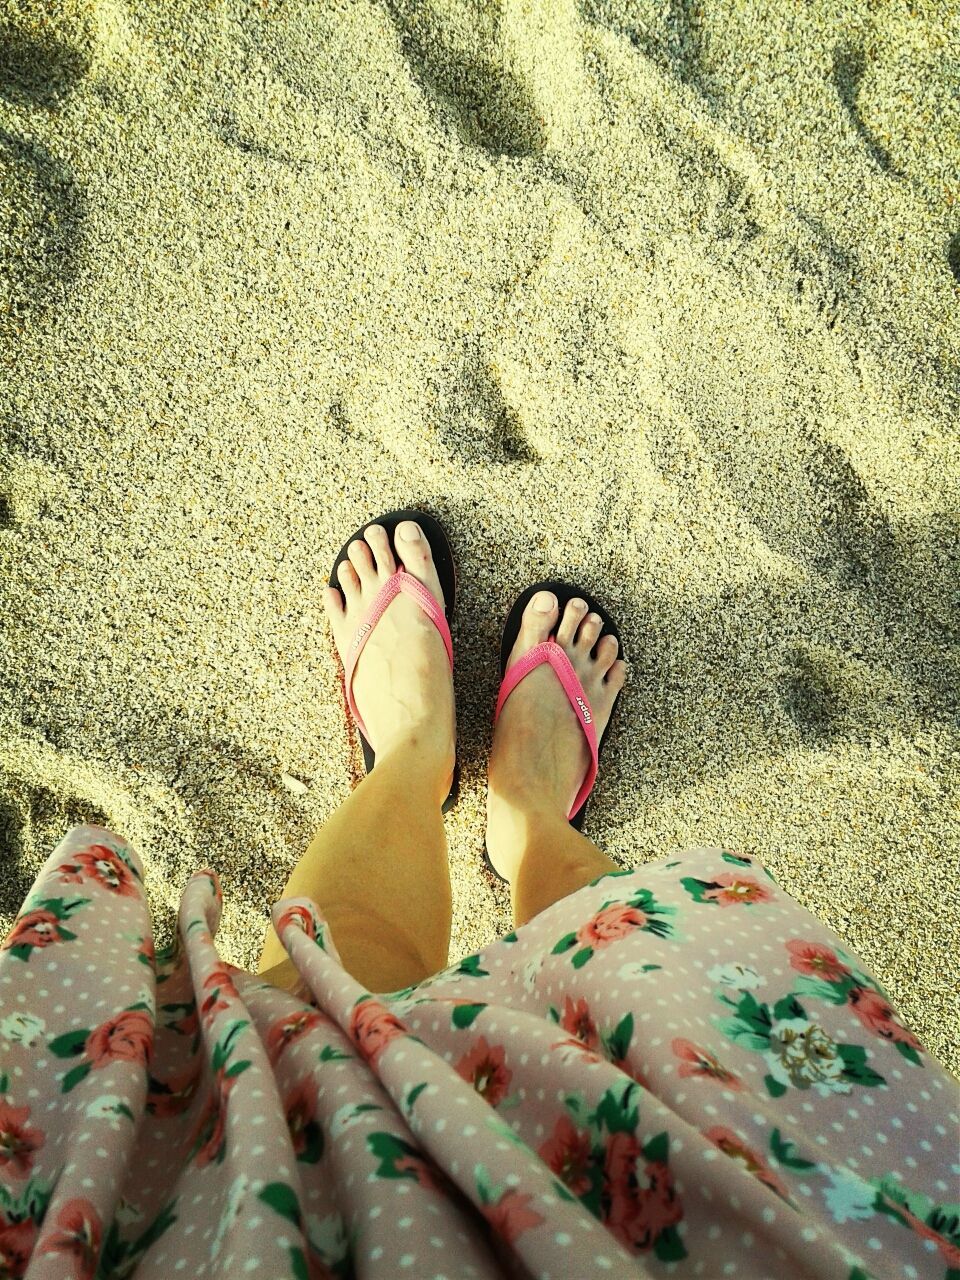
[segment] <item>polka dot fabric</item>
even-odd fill
[[[636,1275],[956,1279],[960,1273],[958,1211],[956,1086],[901,1023],[879,985],[840,941],[777,887],[757,862],[722,850],[704,850],[596,880],[493,944],[409,990],[372,995],[345,973],[323,916],[309,900],[284,900],[272,909],[275,926],[302,979],[293,996],[221,961],[214,943],[222,899],[214,872],[192,876],[182,896],[177,947],[155,957],[138,855],[125,840],[102,827],[77,827],[61,842],[42,871],[0,953],[0,1277],[257,1277],[315,1280],[328,1277],[632,1277]]]

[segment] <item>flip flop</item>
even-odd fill
[[[564,582],[550,580],[537,583],[524,590],[514,603],[505,623],[501,641],[500,662],[501,683],[494,719],[495,725],[509,695],[529,672],[547,662],[552,666],[577,717],[591,753],[591,761],[581,787],[567,816],[574,829],[582,830],[588,799],[596,779],[600,755],[621,694],[616,696],[607,725],[599,742],[596,735],[593,712],[582,686],[568,657],[553,635],[521,657],[507,672],[507,664],[521,626],[523,613],[531,598],[540,591],[550,591],[557,597],[559,606],[558,619],[562,617],[567,602],[574,598],[584,599],[590,611],[600,616],[603,624],[597,643],[605,635],[614,634],[619,644],[618,659],[625,656],[618,628],[606,609],[589,593],[578,587]],[[494,867],[484,845],[484,856],[488,868],[498,879],[506,881]]]
[[[348,546],[354,541],[361,538],[371,525],[378,524],[386,529],[397,563],[402,565],[382,586],[357,630],[345,663],[344,683],[348,706],[357,726],[367,774],[375,767],[375,753],[366,736],[363,722],[353,697],[352,682],[354,669],[365,644],[391,601],[401,592],[411,596],[435,624],[443,640],[452,671],[453,657],[450,624],[453,620],[456,592],[456,576],[452,550],[445,531],[439,521],[427,513],[416,510],[401,510],[387,513],[367,522],[346,541],[336,559],[328,583],[339,590],[338,567],[348,559]],[[417,579],[405,571],[394,538],[397,525],[408,519],[419,525],[430,546],[445,602],[442,610],[430,591]],[[459,787],[459,761],[454,768],[451,789],[441,808],[444,814],[457,802]]]

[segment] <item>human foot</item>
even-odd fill
[[[590,764],[590,753],[579,722],[552,667],[546,663],[530,672],[510,694],[497,721],[488,770],[487,851],[498,872],[509,880],[514,880],[529,823],[539,816],[566,818]],[[614,635],[601,636],[602,620],[581,598],[568,600],[558,627],[558,599],[550,592],[537,592],[524,609],[519,634],[508,661],[507,670],[527,652],[553,635],[571,662],[592,709],[597,738],[601,738],[626,675],[626,663],[617,657],[619,645]]]
[[[398,748],[415,752],[419,763],[438,772],[443,798],[448,794],[454,764],[455,722],[453,687],[446,649],[436,626],[411,597],[400,592],[389,604],[366,641],[353,673],[353,694],[364,723],[367,738],[378,757]],[[429,542],[418,524],[412,521],[403,521],[396,527],[394,546],[384,526],[373,524],[348,546],[348,559],[340,564],[337,577],[341,589],[327,586],[322,599],[342,662],[346,664],[352,644],[380,589],[400,565],[429,590],[442,607],[444,600]]]

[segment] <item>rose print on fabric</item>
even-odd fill
[[[377,1158],[378,1163],[375,1172],[380,1178],[395,1179],[402,1178],[417,1182],[423,1188],[444,1194],[453,1187],[445,1173],[426,1158],[425,1154],[401,1138],[387,1132],[376,1132],[366,1136],[367,1149]]]
[[[659,904],[649,890],[641,889],[625,902],[607,902],[579,930],[564,935],[553,947],[551,954],[556,955],[573,951],[572,964],[577,970],[589,961],[596,951],[607,947],[637,931],[645,931],[661,938],[670,937],[674,931],[668,919],[676,914],[676,908]]]
[[[683,877],[680,882],[684,888],[696,902],[713,904],[722,907],[750,905],[772,901],[774,896],[772,891],[753,877],[740,873],[723,873],[708,881],[692,877]]]
[[[93,1029],[78,1029],[54,1038],[49,1045],[50,1052],[60,1058],[82,1056],[82,1061],[65,1074],[61,1082],[61,1092],[68,1093],[88,1075],[91,1070],[103,1068],[117,1061],[128,1062],[146,1066],[152,1054],[154,1030],[152,1017],[146,1004],[139,1001]]]
[[[786,1186],[782,1180],[770,1167],[761,1155],[730,1129],[722,1126],[716,1126],[704,1132],[705,1137],[727,1156],[736,1161],[751,1174],[785,1200],[789,1201],[789,1194]]]
[[[677,1076],[712,1080],[726,1088],[740,1091],[744,1087],[741,1078],[721,1064],[714,1054],[683,1038],[674,1038],[671,1043],[671,1051],[680,1061],[677,1071]]]
[[[878,1211],[911,1230],[939,1253],[946,1268],[945,1280],[955,1280],[960,1270],[960,1203],[938,1204],[924,1194],[907,1188],[891,1174],[873,1181],[877,1194],[875,1205]]]
[[[770,1096],[779,1097],[792,1087],[804,1090],[812,1087],[821,1094],[850,1092],[853,1084],[872,1088],[885,1084],[884,1078],[867,1065],[865,1049],[859,1046],[835,1042],[820,1025],[809,1019],[803,1007],[793,995],[785,996],[772,1006],[758,1002],[750,992],[741,993],[738,1000],[720,991],[716,997],[734,1013],[732,1017],[714,1018],[715,1025],[736,1044],[764,1055],[769,1069],[764,1082]]]
[[[494,1184],[486,1168],[482,1164],[475,1167],[474,1176],[483,1214],[498,1237],[511,1245],[527,1231],[542,1224],[546,1220],[541,1214],[529,1207],[534,1197],[504,1184]]]
[[[316,923],[313,913],[304,906],[297,904],[293,904],[285,909],[280,916],[276,926],[276,931],[280,938],[288,926],[296,927],[306,934],[310,939],[322,947],[323,945],[322,937],[318,937]]]
[[[571,1048],[595,1061],[607,1060],[645,1088],[650,1086],[641,1071],[628,1062],[634,1031],[633,1013],[628,1013],[612,1028],[597,1029],[586,1001],[582,997],[575,1006],[570,997],[564,997],[564,1013],[562,1017],[554,1006],[548,1006],[548,1013],[552,1020],[573,1033],[570,1039],[552,1044],[551,1049]]]
[[[137,898],[140,891],[132,866],[128,865],[115,851],[103,845],[92,845],[88,849],[73,856],[57,869],[60,883],[76,883],[91,882],[118,897]]]
[[[557,1118],[551,1137],[541,1145],[537,1153],[575,1196],[579,1197],[587,1193],[591,1186],[590,1168],[593,1157],[590,1131],[577,1129],[569,1117],[565,1115]]]
[[[77,935],[65,927],[64,923],[80,909],[92,900],[87,898],[67,900],[59,898],[46,898],[36,902],[18,917],[0,949],[9,950],[11,955],[27,962],[33,951],[58,943],[74,941]]]
[[[271,1065],[275,1066],[286,1048],[323,1021],[321,1014],[315,1010],[303,1009],[286,1014],[271,1024],[267,1031],[266,1046]]]
[[[285,1116],[297,1161],[314,1164],[322,1158],[324,1147],[324,1134],[316,1117],[317,1099],[316,1085],[309,1077],[298,1083],[287,1095],[284,1101]]]
[[[471,1084],[477,1093],[490,1105],[494,1107],[507,1095],[512,1074],[505,1064],[505,1052],[502,1046],[491,1046],[482,1035],[472,1047],[456,1064],[455,1069],[462,1078]]]
[[[149,1080],[146,1106],[147,1112],[161,1119],[185,1113],[190,1107],[199,1087],[202,1072],[201,1063],[198,1059],[164,1080],[151,1076]]]
[[[200,1010],[204,1025],[209,1027],[218,1012],[228,1009],[232,1003],[239,999],[239,994],[233,981],[232,974],[237,971],[234,967],[218,959],[203,980],[202,989],[204,993]]]
[[[661,1261],[678,1261],[687,1255],[675,1225],[683,1219],[683,1210],[669,1166],[669,1138],[666,1132],[655,1133],[645,1144],[636,1137],[640,1126],[640,1088],[634,1080],[625,1079],[605,1091],[591,1111],[582,1093],[570,1094],[565,1100],[567,1115],[556,1122],[552,1133],[538,1151],[541,1157],[582,1204],[611,1231],[626,1249],[635,1254],[651,1251]]]
[[[0,1099],[0,1174],[8,1178],[23,1178],[29,1175],[33,1166],[35,1154],[44,1144],[44,1133],[28,1124],[32,1110],[29,1106],[13,1107]]]
[[[920,1043],[897,1019],[894,1009],[880,987],[837,949],[818,943],[795,939],[786,943],[791,966],[802,975],[795,984],[796,994],[809,996],[838,1006],[846,1005],[862,1027],[871,1033],[892,1043],[900,1054],[913,1065],[922,1066]]]
[[[252,1065],[249,1059],[234,1060],[238,1041],[244,1029],[250,1025],[248,1021],[239,1019],[228,1023],[214,1047],[211,1062],[214,1078],[207,1102],[187,1143],[192,1158],[200,1168],[211,1163],[222,1163],[226,1152],[225,1127],[230,1095],[238,1077]]]
[[[408,1034],[407,1029],[399,1019],[372,996],[363,996],[352,1009],[349,1027],[349,1034],[368,1063],[375,1064],[390,1041]]]
[[[84,1198],[75,1198],[68,1201],[59,1212],[56,1219],[57,1230],[46,1239],[41,1248],[41,1252],[64,1255],[71,1260],[73,1280],[92,1280],[99,1259],[102,1236],[102,1225],[96,1209],[90,1201]]]
[[[25,1183],[17,1182],[15,1191],[14,1183],[6,1178],[0,1178],[0,1277],[18,1278],[24,1275],[37,1239],[39,1226],[44,1220],[52,1193],[52,1185],[45,1180],[34,1176]]]

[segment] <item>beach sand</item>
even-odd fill
[[[255,964],[268,908],[313,832],[361,776],[319,598],[337,548],[358,524],[394,506],[423,506],[450,529],[460,573],[456,641],[462,798],[447,822],[454,891],[452,962],[510,929],[508,897],[482,868],[484,786],[502,621],[516,594],[533,579],[556,574],[600,596],[619,620],[630,668],[585,830],[626,867],[691,846],[719,844],[754,855],[871,964],[912,1026],[945,1064],[960,1070],[960,732],[958,728],[960,119],[947,50],[959,36],[956,6],[573,0],[366,0],[239,4],[0,1],[0,155],[4,285],[0,437],[0,830],[5,928],[53,844],[77,821],[108,823],[143,851],[159,940],[168,939],[185,878],[202,865],[219,870],[227,899],[218,941],[229,961]]]

